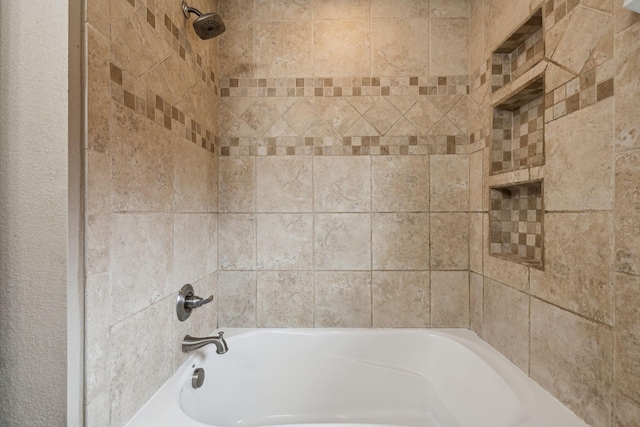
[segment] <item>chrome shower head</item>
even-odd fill
[[[192,12],[199,17],[194,21],[193,26],[196,33],[201,39],[205,40],[213,38],[221,34],[225,31],[225,26],[220,16],[215,13],[202,14],[199,10],[188,6],[186,2],[183,0],[182,5],[183,12],[187,20]]]

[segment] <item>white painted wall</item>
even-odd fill
[[[68,191],[68,34],[69,14],[67,1],[51,0],[1,0],[0,5],[0,423],[3,427],[22,426],[63,426],[67,424],[67,315]]]

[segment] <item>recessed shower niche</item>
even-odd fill
[[[490,188],[490,255],[494,256],[531,267],[543,269],[543,191],[542,180],[520,184]]]

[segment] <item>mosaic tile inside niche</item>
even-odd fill
[[[358,156],[413,155],[427,155],[466,154],[468,150],[468,136],[401,136],[395,137],[373,136],[351,137],[294,137],[260,138],[220,138],[220,156]]]
[[[214,93],[218,94],[219,83],[213,67],[205,62],[199,53],[194,53],[194,50],[184,32],[179,29],[171,19],[169,15],[164,11],[157,1],[147,0],[127,0],[145,22],[161,34],[162,38],[167,42],[183,61],[189,64],[190,68],[195,70],[198,76]]]
[[[552,121],[573,113],[612,96],[615,94],[614,79],[613,77],[614,69],[613,59],[605,63],[591,69],[583,72],[578,76],[570,81],[562,85],[551,92],[545,94],[545,123]]]
[[[568,14],[577,6],[580,4],[580,0],[547,0],[544,5],[544,25],[545,31],[547,31],[554,27],[556,23],[557,23]]]
[[[542,10],[540,9],[532,15],[530,19],[515,32],[497,49],[493,52],[492,57],[491,77],[492,81],[492,91],[495,91],[506,84],[516,79],[538,62],[544,58],[544,40],[542,24]]]
[[[543,145],[544,137],[544,130],[543,79],[538,79],[513,97],[493,110],[492,131],[491,166],[491,174],[515,170],[542,165],[544,161]]]
[[[317,78],[302,77],[280,78],[220,78],[221,97],[303,97],[378,96],[441,95],[465,95],[469,93],[469,76],[423,76],[401,77],[339,77]]]
[[[490,252],[492,256],[497,256],[532,267],[543,268],[543,216],[542,193],[542,181],[538,182],[506,187],[492,188],[490,192]]]
[[[126,73],[111,62],[110,67],[111,93],[112,99],[144,117],[169,130],[175,134],[192,142],[198,146],[212,153],[218,153],[218,138],[214,132],[188,116],[168,101],[151,91],[145,89],[144,97],[125,89],[123,83],[126,79]]]

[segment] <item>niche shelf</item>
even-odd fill
[[[492,92],[494,92],[506,84],[517,79],[543,59],[544,55],[544,39],[542,9],[540,8],[530,16],[530,18],[522,25],[492,53]]]
[[[490,255],[527,266],[543,270],[544,261],[543,246],[543,181],[534,181],[520,184],[490,188]]]
[[[491,154],[491,175],[539,166],[544,163],[544,79],[540,76],[526,85],[506,100],[494,107],[492,121]]]

